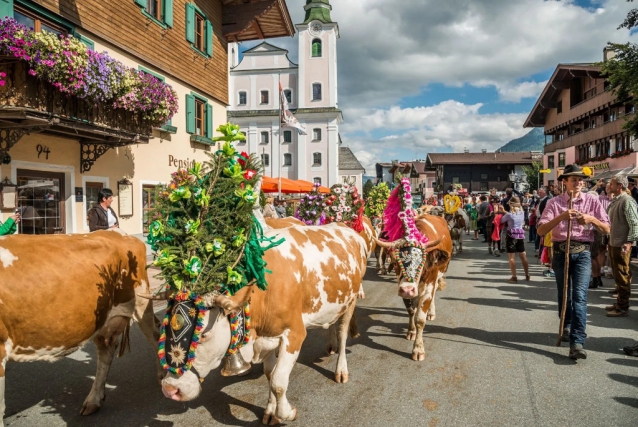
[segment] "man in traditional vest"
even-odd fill
[[[619,174],[613,177],[610,182],[610,192],[614,196],[609,206],[608,211],[611,227],[609,243],[609,250],[611,265],[615,282],[618,287],[618,295],[616,304],[606,307],[608,317],[624,317],[628,315],[631,279],[632,277],[630,263],[631,248],[638,239],[638,208],[633,198],[627,193],[628,183],[627,177]]]
[[[579,166],[574,164],[565,166],[563,174],[559,176],[557,181],[565,186],[563,194],[549,200],[538,223],[538,234],[544,235],[551,231],[554,251],[552,263],[555,274],[558,291],[558,311],[560,316],[563,302],[564,274],[568,275],[567,307],[563,335],[564,340],[569,339],[570,345],[569,357],[573,359],[586,359],[587,354],[583,348],[586,336],[587,308],[587,294],[591,273],[591,244],[594,239],[594,228],[601,233],[609,233],[609,219],[597,196],[581,192],[584,185],[584,179],[588,177]],[[566,244],[568,225],[571,218],[571,243],[568,249]],[[565,271],[566,250],[570,254],[569,271]],[[569,210],[571,198],[573,208]]]

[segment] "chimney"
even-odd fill
[[[616,55],[616,51],[613,49],[609,47],[605,47],[603,50],[603,61],[606,61],[611,59],[615,57]]]
[[[464,153],[469,153],[469,151],[467,147],[464,148]]]
[[[487,154],[487,149],[482,149],[481,152],[485,154],[486,152]]]

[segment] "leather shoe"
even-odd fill
[[[627,317],[629,313],[628,314],[628,310],[623,310],[616,307],[614,310],[610,311],[607,312],[607,317]]]
[[[607,306],[605,308],[606,311],[611,311],[616,309],[617,308],[616,304],[611,305]]]
[[[579,359],[585,359],[587,358],[587,354],[585,350],[583,349],[583,345],[581,344],[571,344],[570,347],[569,358],[576,360]]]
[[[631,346],[629,346],[623,347],[623,350],[627,355],[635,357],[638,357],[638,341]]]

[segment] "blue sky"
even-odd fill
[[[563,62],[596,62],[602,60],[602,50],[608,42],[638,41],[637,36],[617,28],[634,4],[619,0],[398,0],[332,1],[332,19],[339,23],[338,58],[339,98],[345,121],[340,128],[342,138],[371,174],[376,162],[422,158],[429,152],[478,151],[483,148],[493,150],[528,132],[522,125],[557,64]],[[294,23],[303,21],[305,0],[286,0]],[[290,60],[297,60],[297,38],[268,41],[290,51]],[[255,45],[245,44],[243,50]]]

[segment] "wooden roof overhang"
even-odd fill
[[[238,42],[288,36],[292,37],[296,32],[285,0],[222,0],[223,5],[222,20],[223,34],[229,42]]]
[[[546,115],[551,108],[556,108],[558,97],[563,90],[569,88],[571,80],[575,78],[591,77],[600,79],[601,67],[590,64],[559,64],[544,89],[526,120],[524,124],[524,128],[533,127],[539,127],[544,126]]]

